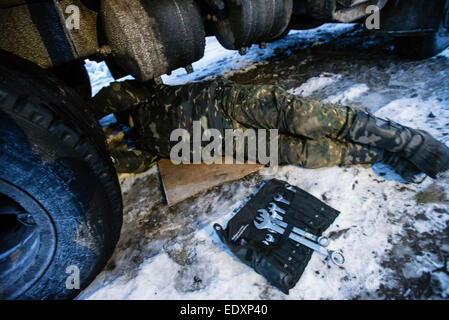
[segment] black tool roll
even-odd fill
[[[296,187],[290,186],[285,182],[274,179],[262,183],[250,197],[245,200],[241,206],[234,211],[235,214],[228,222],[225,230],[218,224],[213,225],[220,238],[240,260],[251,267],[257,272],[262,275],[274,286],[286,294],[293,288],[298,281],[311,257],[313,250],[288,238],[292,227],[298,227],[315,235],[319,236],[331,225],[340,212],[332,208],[308,193]],[[275,202],[277,206],[286,211],[283,217],[288,226],[283,234],[274,234],[274,242],[268,245],[263,243],[269,230],[256,228],[254,222],[259,209],[266,209],[271,202]],[[281,202],[276,202],[272,199],[278,193],[291,204],[287,205]],[[286,188],[294,188],[295,192]]]

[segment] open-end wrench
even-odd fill
[[[323,236],[317,236],[302,229],[297,227],[293,227],[291,231],[313,241],[317,243],[321,246],[326,247],[329,245],[330,241],[329,237]],[[270,214],[272,221],[273,222],[279,224],[282,228],[287,228],[287,223],[283,222],[283,216],[279,215],[275,210],[271,209],[269,209]],[[258,210],[259,213],[263,213],[264,208],[260,210]]]
[[[255,219],[254,224],[257,229],[267,229],[271,231],[279,234],[283,234],[286,230],[279,225],[279,224],[272,222],[271,217],[267,210],[263,209],[259,209],[258,211],[260,214],[255,217]]]
[[[290,201],[286,200],[282,195],[278,193],[279,194],[276,194],[273,198],[276,202],[285,203],[283,204],[290,205]]]
[[[286,211],[278,206],[273,202],[270,202],[268,207],[269,211],[275,211],[281,214],[285,214],[286,212]]]
[[[283,222],[283,216],[281,215],[276,211],[272,209],[269,209],[270,215],[272,219],[272,222],[274,222],[285,228],[286,226],[287,228],[287,224]],[[263,213],[267,211],[264,209],[259,209],[258,211],[259,213]]]
[[[330,258],[333,263],[340,266],[344,264],[345,259],[342,253],[338,251],[329,250],[316,243],[305,238],[299,235],[294,233],[290,233],[289,238],[296,242],[304,245],[317,252],[321,255],[326,258]],[[277,233],[283,234],[286,230],[276,223],[272,222],[272,218],[267,211],[262,209],[262,213],[256,216],[256,221],[254,221],[255,226],[259,229],[267,229]]]
[[[283,209],[273,202],[269,202],[269,206],[267,208],[271,213],[276,212],[280,213],[280,214],[284,215],[286,214],[286,210]],[[293,216],[292,219],[296,221],[297,220],[296,217]]]
[[[288,184],[285,184],[284,187],[288,190],[294,193],[296,193],[296,189],[292,186]]]

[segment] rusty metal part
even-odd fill
[[[381,29],[375,31],[378,32],[401,36],[415,36],[426,35],[438,31],[439,26],[441,21],[445,6],[449,2],[446,0],[435,0],[431,1],[421,0],[401,0],[399,1],[389,1],[382,11],[381,20]],[[449,16],[448,14],[446,19],[449,20]]]
[[[0,48],[33,62],[44,68],[48,68],[61,65],[94,54],[98,51],[97,29],[96,25],[97,13],[88,9],[80,0],[50,0],[39,2],[29,2],[19,5],[15,5],[0,9],[0,19],[2,23],[0,30]],[[66,16],[65,11],[68,5],[76,5],[80,10],[80,29],[68,30],[65,23]]]
[[[177,68],[186,66],[198,60],[204,55],[205,39],[204,27],[198,6],[193,0],[167,0],[163,1],[157,0],[110,0],[102,2],[102,14],[107,41],[117,64],[140,81],[147,81]]]
[[[293,0],[250,0],[237,2],[234,0],[225,0],[225,9],[217,13],[217,20],[214,24],[214,32],[218,40],[225,48],[233,50],[238,50],[243,47],[249,47],[253,44],[265,42],[275,38],[284,32],[289,24],[293,7]]]
[[[387,0],[307,0],[307,10],[313,17],[324,20],[330,20],[347,23],[356,21],[366,16],[368,6],[374,5],[381,9],[387,4]]]
[[[99,48],[97,30],[97,21],[98,13],[85,6],[81,0],[62,0],[60,1],[56,1],[61,14],[62,19],[68,15],[63,12],[70,5],[77,5],[80,9],[80,29],[66,30],[66,31],[72,41],[72,45],[78,54],[78,57],[86,57],[99,52]]]

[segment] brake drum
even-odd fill
[[[293,0],[246,0],[242,1],[232,0],[225,0],[225,8],[217,13],[217,20],[214,24],[214,32],[219,42],[226,48],[232,50],[237,50],[243,47],[248,47],[254,44],[265,42],[275,38],[282,34],[288,26],[292,14],[293,4]]]
[[[103,2],[101,11],[106,38],[116,62],[126,71],[140,81],[146,81],[167,73],[180,67],[184,67],[200,59],[204,55],[205,39],[205,31],[199,8],[194,0],[108,0]]]

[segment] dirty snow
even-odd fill
[[[330,85],[339,80],[342,76],[328,73],[324,73],[317,77],[313,77],[308,80],[303,84],[300,87],[288,90],[288,92],[297,95],[305,97],[309,96],[318,90]]]
[[[170,208],[163,205],[155,168],[141,175],[120,175],[125,215],[120,241],[107,267],[78,298],[85,299],[307,299],[449,298],[449,198],[449,173],[434,180],[428,178],[420,185],[404,184],[386,165],[378,164],[372,167],[362,166],[310,170],[293,166],[281,167],[274,173],[265,169],[241,180],[218,187]],[[391,43],[363,33],[356,25],[339,25],[327,24],[315,29],[291,32],[286,38],[268,45],[266,51],[253,46],[245,57],[221,48],[214,38],[207,38],[206,56],[193,65],[196,71],[190,75],[180,69],[162,77],[166,84],[178,84],[221,76],[247,77],[251,80],[259,75],[270,77],[259,81],[279,84],[295,94],[315,97],[322,100],[367,108],[379,116],[428,131],[449,145],[449,49],[437,57],[418,62],[399,59],[390,52]],[[343,268],[330,265],[314,254],[299,282],[288,296],[268,285],[264,279],[236,259],[217,237],[211,226],[215,223],[225,224],[232,212],[256,187],[262,180],[272,178],[282,179],[307,191],[342,212],[325,234],[333,239],[331,246],[343,250],[347,261]],[[104,65],[89,62],[88,66],[95,92],[113,80]],[[373,51],[378,60],[374,61],[368,55]],[[328,50],[327,44],[334,46],[339,50]],[[240,76],[241,69],[248,74]]]

